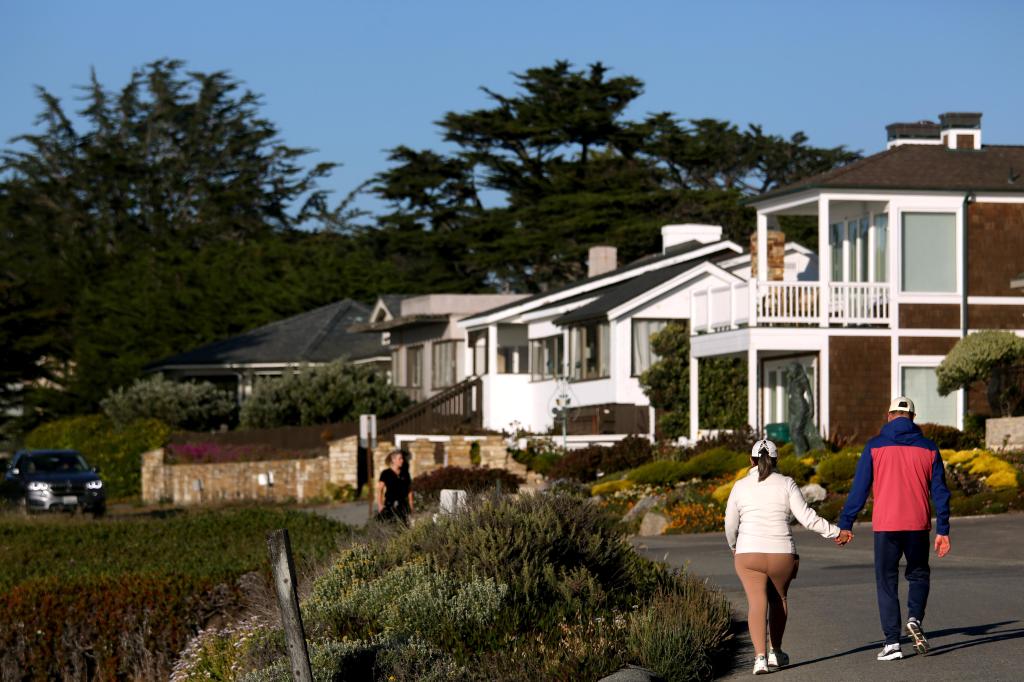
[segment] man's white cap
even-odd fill
[[[767,448],[768,454],[771,458],[778,458],[778,451],[774,442],[767,439],[763,439],[755,442],[752,448],[751,455],[752,459],[758,459],[760,456],[760,451]]]
[[[902,412],[915,413],[915,407],[913,401],[907,397],[903,396],[895,397],[890,404],[888,411],[891,412]]]

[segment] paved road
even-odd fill
[[[875,594],[870,524],[857,524],[855,541],[843,550],[799,527],[795,534],[801,561],[799,574],[789,592],[791,612],[783,647],[791,655],[792,667],[774,674],[792,680],[976,680],[1024,680],[1024,514],[952,519],[952,552],[942,559],[932,558],[931,594],[924,626],[933,650],[926,656],[919,656],[904,642],[904,661],[878,662],[874,658],[882,643]],[[643,554],[706,577],[724,589],[739,619],[745,618],[746,602],[722,533],[637,539],[636,544]],[[753,651],[747,636],[742,637],[737,668],[723,679],[747,679],[751,673]],[[905,616],[906,584],[901,575],[901,593]]]

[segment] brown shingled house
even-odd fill
[[[759,196],[750,202],[756,210],[756,275],[726,297],[711,289],[695,295],[691,329],[691,435],[696,436],[699,424],[696,375],[700,358],[738,354],[748,359],[748,411],[750,424],[758,429],[787,419],[785,367],[795,361],[804,365],[815,391],[815,415],[824,434],[839,433],[862,438],[877,432],[890,397],[904,393],[914,398],[922,421],[962,426],[964,411],[984,414],[988,408],[982,395],[962,392],[941,398],[936,391],[935,368],[960,337],[981,329],[1008,329],[1024,335],[1024,290],[1020,285],[1024,263],[1024,146],[983,145],[980,113],[946,113],[936,122],[889,125],[887,150],[843,167]],[[819,229],[818,282],[786,282],[777,277],[771,262],[772,243],[785,238],[777,227],[779,216],[816,216]]]

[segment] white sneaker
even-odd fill
[[[769,667],[784,667],[789,665],[790,661],[789,655],[780,650],[770,649],[767,655],[767,663]]]
[[[893,644],[886,644],[879,654],[877,656],[877,660],[884,661],[898,660],[903,658],[900,643],[895,643]]]
[[[754,675],[770,673],[767,658],[763,655],[758,655],[755,659],[753,670]]]
[[[927,654],[929,650],[929,645],[921,627],[921,623],[915,618],[911,617],[906,624],[906,628],[911,637],[914,648],[918,654],[923,655]]]

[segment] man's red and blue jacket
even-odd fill
[[[869,440],[859,459],[852,487],[839,520],[839,529],[850,530],[856,517],[866,502],[869,493],[873,493],[872,531],[914,531],[931,529],[929,494],[936,510],[936,530],[939,535],[949,535],[949,491],[946,484],[942,459],[935,443],[924,437],[919,427],[910,418],[898,418],[886,423],[879,435]]]

